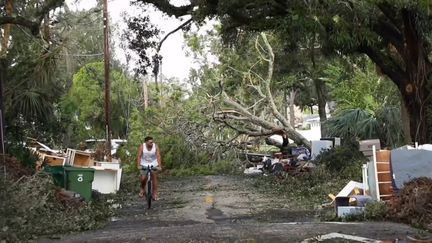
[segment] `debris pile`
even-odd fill
[[[6,175],[14,180],[18,180],[20,178],[24,176],[28,176],[32,175],[33,172],[31,168],[26,167],[19,161],[14,157],[7,155],[0,155],[0,163],[1,173]]]
[[[88,169],[88,172],[94,171],[91,181],[91,188],[86,192],[93,190],[106,194],[115,193],[119,190],[122,173],[122,170],[120,161],[115,154],[120,145],[126,142],[127,140],[113,139],[114,144],[111,153],[113,155],[112,162],[105,161],[105,154],[104,139],[97,140],[93,139],[85,140],[89,144],[94,143],[95,149],[84,149],[88,146],[84,144],[80,144],[81,150],[67,148],[65,152],[58,150],[51,149],[46,145],[32,138],[28,146],[29,149],[38,155],[39,160],[37,162],[36,170],[40,171],[43,170],[52,173],[57,185],[61,187],[64,187],[69,190],[74,190],[68,186],[67,171],[71,171],[72,169],[67,167],[75,168],[77,171],[83,169]],[[90,193],[86,193],[88,201],[91,197]]]
[[[87,204],[83,203],[77,204],[65,203],[61,200],[72,200],[64,191],[60,191],[56,188],[50,175],[43,173],[37,173],[31,176],[25,176],[16,181],[9,178],[0,178],[0,230],[0,238],[5,242],[26,242],[40,235],[60,234],[68,232],[94,229],[106,223],[107,219],[112,216],[112,209],[106,199],[95,200],[91,203]]]
[[[397,219],[402,221],[413,225],[427,228],[428,230],[432,230],[432,178],[421,177],[412,180],[406,184],[396,196],[389,202],[390,208],[390,214]]]

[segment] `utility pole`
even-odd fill
[[[143,91],[144,107],[145,112],[148,108],[148,99],[149,101],[148,94],[147,78],[145,75],[142,82],[143,86]]]
[[[110,103],[111,105],[110,98],[110,63],[109,46],[109,42],[108,9],[108,5],[107,0],[103,0],[103,11],[104,33],[104,65],[105,87],[105,117],[106,139],[106,153],[107,161],[111,162],[111,136],[110,115]]]

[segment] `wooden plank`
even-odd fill
[[[393,190],[391,182],[389,183],[387,183],[379,184],[380,197],[382,195],[389,195],[393,194]]]
[[[384,181],[390,181],[391,183],[392,177],[391,173],[380,173],[379,171],[378,176],[378,180],[379,182]]]
[[[390,171],[391,167],[390,169],[390,163],[381,162],[377,162],[376,164],[377,172],[388,171]]]
[[[390,161],[391,151],[389,150],[381,150],[376,152],[376,161],[379,162],[388,162]]]

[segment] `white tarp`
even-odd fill
[[[391,151],[391,161],[394,178],[395,183],[397,188],[402,188],[404,183],[409,181],[415,178],[422,177],[427,177],[432,178],[432,151],[428,150],[420,149],[409,149],[399,148]],[[425,148],[429,149],[431,146],[421,145]]]

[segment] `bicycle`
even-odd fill
[[[152,193],[153,189],[152,178],[152,171],[156,171],[158,167],[154,167],[153,165],[148,165],[146,169],[145,168],[143,165],[142,170],[146,170],[147,171],[146,174],[147,180],[144,190],[145,188],[145,192],[147,204],[147,208],[150,209],[153,198],[153,194]]]

